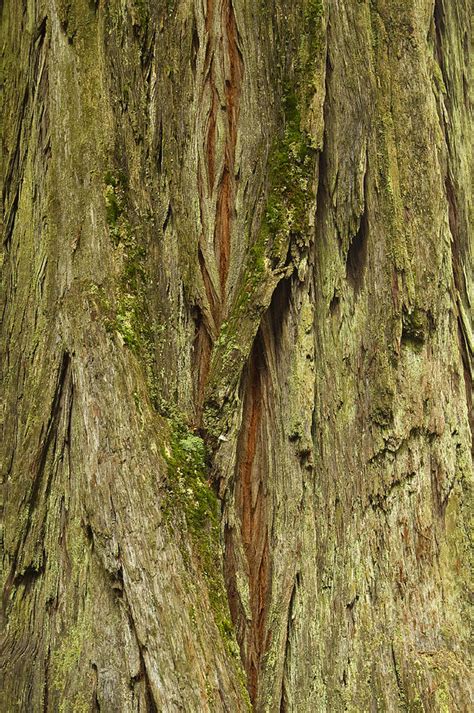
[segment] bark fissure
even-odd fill
[[[241,521],[241,534],[248,570],[249,593],[251,614],[250,630],[245,632],[245,638],[241,643],[244,653],[244,662],[248,678],[248,686],[252,702],[257,698],[260,660],[265,648],[265,612],[267,600],[268,576],[268,539],[265,506],[265,485],[261,478],[263,474],[260,463],[255,461],[262,420],[263,398],[263,381],[266,368],[262,335],[258,332],[249,362],[244,407],[243,423],[246,424],[242,436],[242,456],[238,470],[236,499]]]
[[[144,654],[146,651],[146,645],[143,644],[138,634],[136,623],[129,602],[129,595],[123,585],[123,577],[122,580],[122,589],[124,606],[126,611],[131,631],[135,640],[138,649],[139,661],[139,668],[138,672],[130,681],[130,685],[132,690],[138,682],[143,681],[145,692],[145,701],[147,713],[158,713],[158,710],[148,672]]]
[[[301,585],[299,573],[296,573],[293,585],[291,592],[287,614],[287,620],[285,640],[285,648],[283,662],[283,671],[285,671],[290,656],[291,638],[291,628],[292,620],[298,588]],[[282,678],[279,709],[280,713],[286,713],[288,709],[288,699],[285,681],[285,672]]]
[[[270,427],[275,414],[274,374],[276,365],[284,348],[282,337],[284,318],[290,306],[291,284],[290,280],[281,280],[273,293],[271,304],[261,321],[241,381],[243,407],[238,452],[232,496],[240,525],[240,533],[227,528],[225,543],[225,575],[231,611],[247,676],[247,685],[251,700],[257,707],[261,699],[260,682],[263,662],[272,642],[272,633],[269,623],[269,609],[272,599],[272,538],[273,522],[272,503],[273,497],[271,439]],[[242,594],[236,576],[244,563],[248,588],[248,602],[241,601]],[[287,595],[289,608],[291,598],[292,584]],[[239,561],[240,546],[245,563]]]
[[[455,185],[455,178],[458,173],[456,169],[459,159],[456,154],[452,133],[446,119],[445,100],[451,110],[450,114],[454,113],[456,104],[452,76],[453,68],[446,65],[446,50],[449,40],[444,0],[435,0],[433,14],[435,33],[435,58],[442,74],[443,88],[438,88],[438,112],[447,148],[447,160],[445,170],[444,185],[447,204],[448,220],[452,241],[451,258],[458,326],[458,337],[463,366],[463,372],[468,411],[469,426],[471,433],[471,452],[474,456],[474,427],[473,388],[474,356],[469,335],[472,331],[472,318],[468,326],[466,315],[472,311],[466,277],[465,266],[473,263],[467,238],[469,231],[468,221],[469,217],[465,212],[465,208],[458,207],[459,186]]]
[[[346,278],[353,288],[356,294],[360,292],[363,282],[367,259],[368,241],[368,214],[367,197],[368,155],[366,158],[366,166],[364,178],[364,208],[359,220],[359,227],[356,234],[351,239],[346,260]]]

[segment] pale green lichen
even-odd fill
[[[92,637],[92,629],[91,622],[86,620],[84,615],[74,627],[70,629],[66,636],[63,640],[59,649],[54,652],[52,660],[53,672],[53,688],[62,695],[64,694],[69,674],[77,668],[80,663],[84,647]],[[90,701],[87,700],[83,691],[78,691],[70,697],[69,696],[60,702],[59,709],[59,713],[66,713],[71,710],[78,713],[82,713],[90,710]]]

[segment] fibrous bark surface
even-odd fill
[[[297,2],[234,0],[5,0],[1,7],[2,107],[2,470],[3,484],[1,706],[4,711],[315,711],[468,711],[474,706],[469,645],[469,538],[473,452],[472,374],[473,366],[472,175],[470,93],[471,8],[467,0],[301,0]]]

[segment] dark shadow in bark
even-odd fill
[[[346,266],[346,278],[356,294],[358,294],[362,288],[367,259],[368,227],[367,212],[366,207],[360,219],[360,225],[356,235],[352,238],[347,255]]]

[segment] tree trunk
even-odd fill
[[[469,70],[471,9],[468,0],[160,0],[4,0],[1,9],[3,180],[2,355],[4,531],[2,549],[2,711],[230,711],[468,711],[474,706],[469,656],[469,513],[472,482],[472,390],[473,352],[472,171]]]

